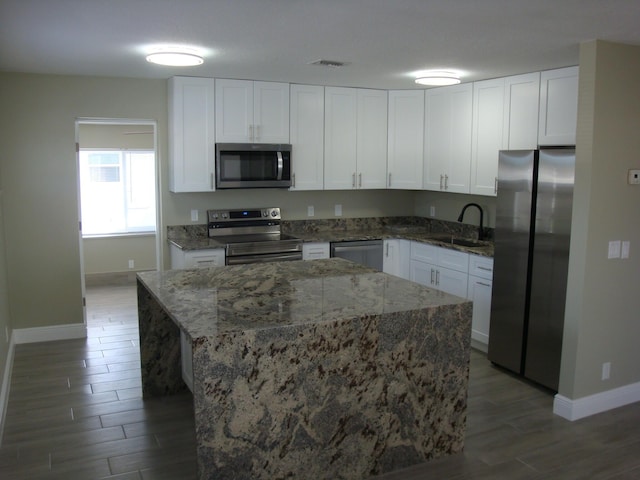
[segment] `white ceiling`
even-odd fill
[[[435,68],[461,71],[464,82],[577,64],[580,42],[597,39],[640,45],[640,0],[0,0],[0,71],[149,78],[166,78],[175,75],[252,79],[392,89],[419,88],[412,81],[411,72]],[[179,43],[205,49],[205,64],[197,67],[170,68],[149,64],[144,59],[145,48],[160,43]],[[340,68],[321,67],[308,64],[318,59],[339,60],[350,64]]]

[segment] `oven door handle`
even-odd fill
[[[302,260],[302,252],[295,252],[293,253],[263,254],[261,255],[246,255],[235,257],[226,257],[226,265],[232,265],[256,263],[264,263],[280,261],[289,261]]]
[[[277,180],[282,180],[283,170],[283,159],[282,152],[278,150],[277,155]]]

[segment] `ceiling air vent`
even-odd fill
[[[335,61],[331,60],[319,59],[321,60],[313,61],[315,62],[310,62],[310,65],[314,65],[337,68],[347,65],[348,65],[348,62]]]

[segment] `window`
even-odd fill
[[[155,232],[156,223],[155,178],[155,156],[153,151],[139,150],[83,150],[79,153],[82,230],[84,236],[150,232]]]

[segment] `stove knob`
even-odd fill
[[[277,211],[275,210],[274,210],[271,212],[271,216],[274,217],[278,216],[277,215]]]
[[[266,210],[262,212],[263,216],[263,217],[267,217],[268,215],[268,211]]]
[[[218,219],[218,215],[219,214],[215,213],[211,216],[215,219]]]
[[[222,213],[222,219],[226,219],[227,217],[227,213]]]

